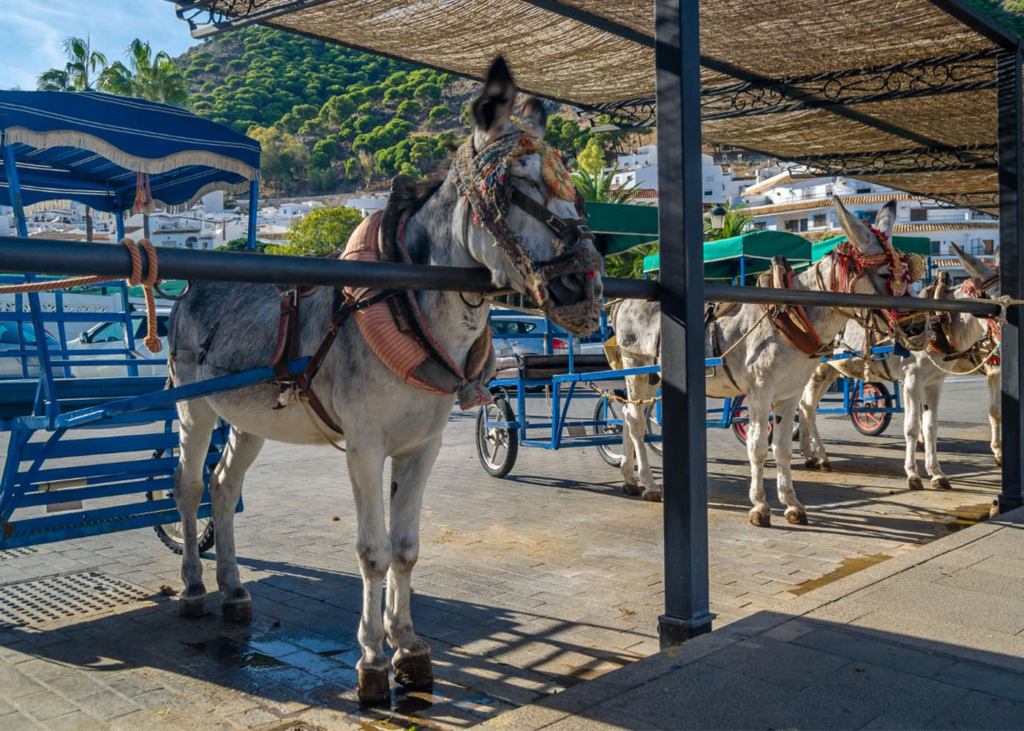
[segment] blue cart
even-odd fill
[[[68,306],[63,291],[48,295],[45,308],[38,293],[11,295],[13,307],[0,314],[0,327],[12,338],[0,352],[0,430],[10,434],[0,482],[0,550],[152,526],[168,546],[180,552],[182,541],[172,489],[177,460],[176,401],[274,378],[270,368],[167,390],[167,378],[140,376],[128,289],[122,281],[95,285],[120,297],[119,312],[84,312]],[[90,92],[75,93],[2,91],[0,192],[14,209],[19,237],[28,237],[25,207],[54,199],[71,200],[116,216],[118,241],[124,237],[123,213],[132,207],[140,188],[167,206],[187,204],[216,186],[229,189],[249,185],[249,245],[254,244],[260,146],[256,141],[176,107]],[[94,322],[121,322],[127,341],[99,349],[71,349],[68,334]],[[127,375],[110,378],[74,377],[79,366],[120,366]],[[214,543],[208,491],[199,510],[204,551]],[[207,463],[207,480],[227,436],[227,424],[219,425]],[[3,284],[39,281],[36,276],[6,275]],[[179,167],[167,171],[165,160],[173,156]],[[58,145],[61,140],[76,139],[81,146]]]

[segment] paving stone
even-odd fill
[[[76,712],[47,721],[44,725],[48,731],[104,731],[109,727],[104,723],[82,712]]]
[[[936,679],[955,685],[980,691],[1010,699],[1024,702],[1024,674],[1003,669],[980,663],[967,661],[960,661],[938,672]]]
[[[41,722],[48,721],[59,716],[69,714],[77,710],[75,705],[50,692],[45,690],[42,692],[17,698],[17,702],[22,712]]]
[[[936,677],[940,672],[956,663],[955,659],[922,650],[907,647],[891,642],[884,642],[864,635],[825,628],[818,628],[793,640],[802,646],[924,677]]]
[[[778,642],[759,636],[738,643],[708,656],[702,662],[719,667],[733,669],[745,675],[780,686],[792,688],[802,688],[808,686],[824,674],[850,663],[848,658],[787,643]]]
[[[109,720],[130,713],[139,709],[137,704],[112,691],[103,691],[78,700],[77,704],[88,713],[102,720]]]
[[[974,728],[979,731],[1010,731],[1024,729],[1024,704],[989,694],[972,691],[958,701],[953,709],[939,713],[921,728],[928,729],[941,730]]]

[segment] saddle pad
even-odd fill
[[[354,314],[353,318],[367,343],[378,358],[396,375],[408,382],[412,379],[413,373],[430,355],[411,334],[400,332],[387,302],[379,302]],[[382,214],[377,212],[363,220],[352,234],[341,256],[342,260],[374,262],[379,262],[379,242]],[[345,287],[342,292],[349,301],[359,301],[379,294],[379,289]]]

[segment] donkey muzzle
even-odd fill
[[[591,246],[581,246],[539,266],[536,275],[536,290],[535,299],[540,302],[546,315],[573,335],[584,336],[591,334],[599,327],[603,290],[601,278],[601,259]]]

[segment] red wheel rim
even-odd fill
[[[875,407],[880,408],[884,407],[884,400],[881,390],[873,384],[868,383],[862,385],[861,394],[862,398],[855,401],[853,405],[855,409]],[[885,414],[880,412],[856,412],[852,414],[854,420],[861,428],[869,431],[878,428],[883,422]]]
[[[748,431],[749,417],[745,411],[741,408],[745,400],[745,396],[739,396],[733,402],[733,406],[734,410],[732,416],[734,421],[733,425],[740,437],[745,441],[748,439]],[[771,434],[774,422],[774,418],[771,414],[768,423],[767,435]],[[742,421],[736,421],[740,419],[747,419]]]

